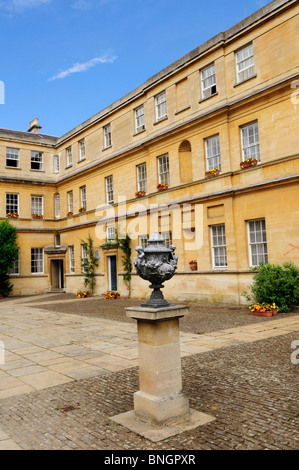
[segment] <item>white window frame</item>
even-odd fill
[[[255,75],[254,61],[254,57],[253,44],[247,45],[241,49],[235,52],[236,67],[236,71],[237,83],[241,83],[249,79]]]
[[[86,271],[83,267],[84,260],[88,260],[88,253],[87,244],[83,244],[81,245],[82,257],[82,272],[85,273]]]
[[[115,239],[115,225],[107,225],[106,230],[107,241],[114,241]]]
[[[13,267],[10,269],[9,274],[12,275],[16,276],[20,275],[20,249],[18,246],[17,250],[18,252],[18,256],[15,262],[14,263]]]
[[[105,126],[103,130],[104,132],[104,149],[108,148],[112,146],[112,139],[111,128],[111,124],[109,124]]]
[[[203,100],[208,98],[216,94],[217,93],[216,84],[215,65],[214,63],[201,70],[201,86],[202,98]]]
[[[86,188],[85,184],[84,186],[80,187],[80,196],[81,206],[79,207],[86,209],[87,207],[86,189]]]
[[[73,214],[73,192],[72,190],[67,192],[68,204],[68,212],[72,212]]]
[[[260,162],[260,156],[259,137],[258,120],[253,122],[249,123],[240,127],[241,136],[242,154],[242,162],[246,159],[253,158]]]
[[[10,147],[6,148],[6,167],[11,168],[19,168],[20,158],[20,150],[15,148],[8,148]],[[10,165],[8,164],[8,160],[9,160],[12,162],[16,162],[16,164],[14,165]]]
[[[213,269],[221,269],[219,270],[227,269],[227,258],[226,241],[225,224],[217,224],[219,225],[214,225],[210,227],[211,240],[212,256]]]
[[[44,216],[44,199],[43,195],[31,195],[31,216],[35,214]]]
[[[168,154],[164,154],[164,155],[158,157],[158,170],[159,184],[165,184],[169,185],[170,181],[169,168],[169,158]]]
[[[148,245],[148,239],[149,239],[148,235],[139,235],[138,239],[139,241],[139,246],[141,246],[144,250]]]
[[[135,132],[138,133],[143,131],[144,129],[145,131],[145,122],[144,109],[144,105],[142,105],[135,109]]]
[[[249,263],[250,267],[258,266],[260,262],[261,263],[268,263],[268,252],[267,245],[266,228],[266,224],[265,219],[257,219],[255,220],[247,221],[248,238],[249,252]],[[256,257],[256,260],[253,258]]]
[[[147,192],[147,172],[146,163],[142,163],[142,164],[137,165],[137,185],[138,191],[145,191],[146,194]]]
[[[79,161],[81,161],[85,160],[86,156],[85,149],[85,139],[81,139],[83,140],[79,141]]]
[[[70,246],[69,247],[69,272],[71,273],[75,273],[75,260],[74,245]]]
[[[54,155],[53,163],[53,167],[54,173],[59,173],[60,169],[60,159],[59,155]]]
[[[113,204],[114,202],[114,196],[113,181],[113,177],[112,175],[105,178],[106,182],[106,196],[107,204]]]
[[[43,154],[42,152],[32,151],[31,152],[31,171],[43,171]],[[39,166],[39,168],[33,168],[32,165],[36,165],[35,164]]]
[[[216,135],[205,139],[206,160],[206,164],[207,170],[209,170],[217,168],[221,173],[221,162],[220,141],[219,134]]]
[[[61,246],[61,238],[60,233],[58,233],[54,235],[54,246],[58,248],[59,247]]]
[[[72,148],[71,146],[67,148],[66,149],[66,164],[67,162],[66,167],[69,168],[67,167],[72,166]]]
[[[60,194],[58,193],[57,192],[54,196],[54,206],[55,218],[60,218]]]
[[[155,99],[156,116],[156,120],[157,122],[166,118],[167,116],[167,106],[166,95],[166,91],[163,91],[163,92],[156,96]]]
[[[6,216],[8,213],[12,213],[16,212],[19,216],[19,194],[17,193],[6,193],[6,204],[5,208],[6,212]]]
[[[36,275],[40,274],[44,274],[44,249],[42,248],[31,248],[31,274]],[[37,270],[33,270],[33,266],[35,266]]]
[[[170,231],[163,231],[159,234],[163,237],[166,248],[170,248],[170,247],[172,244],[172,232]]]

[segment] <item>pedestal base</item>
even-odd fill
[[[136,418],[149,424],[155,426],[165,426],[177,421],[179,419],[188,418],[190,410],[189,407],[189,400],[182,392],[160,397],[153,396],[140,390],[134,394],[134,409]]]
[[[153,442],[158,442],[170,437],[206,424],[211,422],[216,419],[212,416],[197,411],[189,408],[189,415],[167,426],[157,427],[139,420],[136,416],[134,410],[112,417],[111,420],[117,423]]]

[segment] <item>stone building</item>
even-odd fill
[[[243,301],[241,294],[253,278],[250,268],[262,262],[279,263],[292,261],[299,265],[299,155],[299,97],[297,93],[299,82],[298,54],[299,6],[295,0],[275,0],[228,30],[217,35],[157,74],[133,91],[61,137],[43,135],[37,119],[32,120],[28,132],[0,129],[0,218],[9,217],[18,230],[19,258],[13,270],[14,294],[35,294],[57,289],[73,292],[83,288],[82,257],[86,256],[85,242],[89,234],[93,238],[99,260],[96,293],[102,294],[111,289],[127,296],[127,288],[123,281],[122,252],[117,248],[106,250],[100,247],[107,239],[113,239],[116,228],[122,234],[126,229],[131,238],[132,256],[137,245],[145,246],[148,237],[156,230],[163,234],[167,244],[175,244],[179,262],[177,274],[164,289],[168,299],[209,301],[238,304]],[[132,273],[131,296],[147,295],[149,285]],[[189,262],[197,259],[197,270],[191,271]]]

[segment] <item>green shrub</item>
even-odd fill
[[[0,221],[0,245],[1,249],[0,264],[0,296],[8,296],[12,290],[13,286],[10,280],[9,271],[12,267],[18,256],[18,249],[16,241],[17,237],[16,229],[8,220]]]
[[[257,303],[274,303],[278,305],[280,312],[289,312],[294,306],[299,304],[299,268],[291,262],[287,262],[282,265],[266,264],[262,264],[255,268],[256,271],[253,277],[253,283],[250,287],[253,299]]]

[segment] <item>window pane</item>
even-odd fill
[[[227,266],[226,240],[225,231],[225,225],[211,226],[212,251],[213,265],[214,268],[226,268]]]
[[[43,168],[43,154],[44,153],[40,152],[31,151],[31,169],[34,170],[42,170]]]
[[[251,266],[256,266],[262,263],[267,263],[268,261],[267,245],[266,236],[266,228],[264,219],[257,220],[248,222],[249,247],[250,257],[250,262]]]
[[[207,170],[218,168],[220,172],[221,170],[221,163],[220,150],[220,146],[219,135],[212,137],[205,140],[206,144],[206,150],[207,166]]]
[[[6,166],[18,168],[16,167],[19,167],[19,149],[6,148]]]

